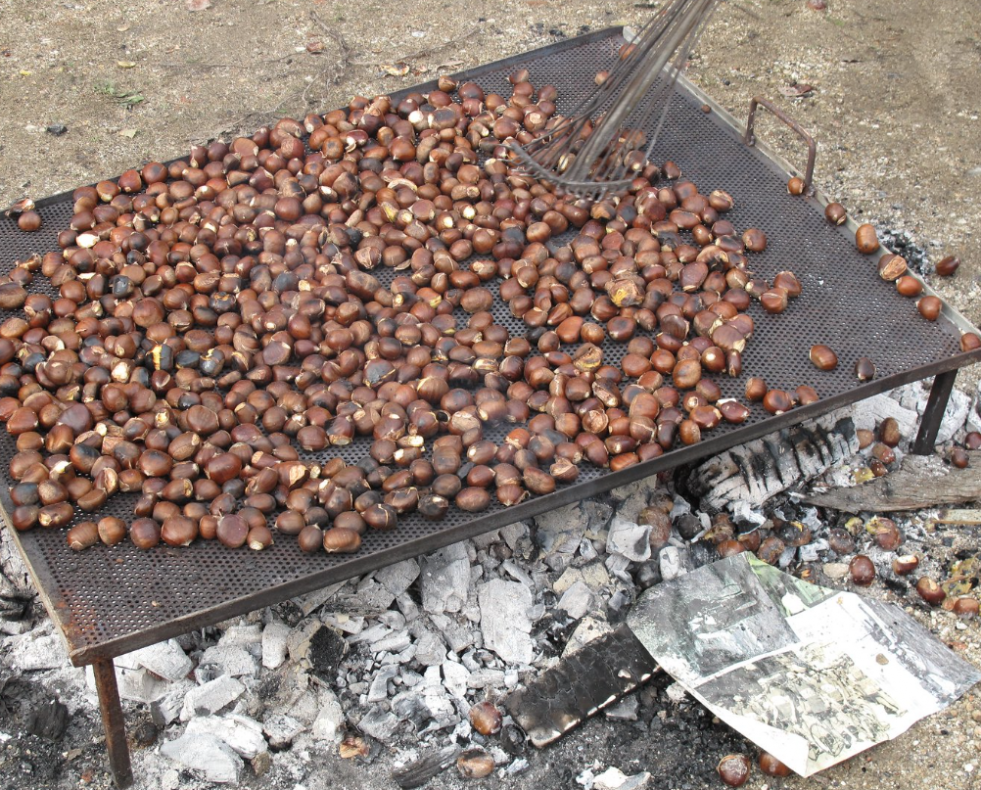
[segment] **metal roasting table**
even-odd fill
[[[64,530],[10,531],[29,568],[43,602],[64,637],[73,665],[93,665],[112,772],[120,788],[131,783],[132,776],[113,664],[114,657],[524,519],[695,460],[906,383],[936,376],[914,450],[930,452],[958,368],[981,359],[981,350],[961,353],[958,336],[976,328],[946,304],[938,322],[922,320],[913,303],[876,275],[876,257],[856,252],[853,220],[836,229],[825,220],[821,195],[791,197],[785,188],[789,170],[752,140],[739,123],[682,78],[670,117],[660,137],[653,161],[673,160],[704,195],[718,187],[733,195],[736,207],[726,215],[740,231],[756,226],[769,237],[766,252],[750,255],[749,268],[767,279],[787,268],[799,277],[804,291],[782,315],[765,314],[756,302],[749,308],[757,327],[743,354],[744,372],[738,379],[716,377],[725,395],[742,398],[746,376],[762,376],[769,385],[791,391],[803,383],[815,387],[822,400],[774,417],[754,403],[751,416],[742,426],[721,424],[696,445],[678,447],[658,458],[615,473],[583,463],[577,482],[507,509],[496,503],[477,516],[452,508],[442,522],[427,522],[417,514],[402,518],[396,531],[367,533],[361,551],[352,555],[303,554],[292,538],[283,538],[266,551],[228,550],[216,542],[197,541],[190,548],[138,550],[128,540],[111,548],[99,545],[78,554],[67,547]],[[621,28],[600,31],[474,69],[458,77],[476,80],[485,90],[510,95],[505,77],[517,68],[527,67],[536,86],[552,83],[559,89],[559,112],[570,109],[593,84],[593,74],[614,60],[623,41]],[[39,233],[21,233],[12,220],[0,216],[0,271],[8,272],[16,260],[55,249],[57,230],[67,227],[72,211],[71,194],[66,193],[37,202],[44,223]],[[10,511],[8,461],[15,451],[11,436],[0,429],[0,502]],[[834,372],[820,372],[809,361],[809,348],[819,342],[835,348],[841,362]],[[116,495],[99,514],[80,514],[76,521],[113,514],[129,520],[135,495]],[[875,379],[858,383],[851,369],[857,356],[869,356],[878,368]],[[493,315],[516,336],[527,328],[498,301]],[[339,452],[350,463],[366,456],[368,442],[362,438]],[[605,359],[618,363],[626,345],[605,344]],[[55,292],[40,274],[31,289]],[[500,442],[506,430],[495,427],[486,436]],[[390,283],[391,273],[379,268],[373,274]],[[435,89],[435,81],[411,90]],[[327,459],[337,449],[312,456]],[[571,231],[556,241],[571,241]],[[808,170],[814,165],[812,142]]]

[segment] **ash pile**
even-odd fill
[[[948,645],[977,636],[966,618],[977,610],[977,550],[981,519],[945,522],[942,511],[924,506],[901,513],[841,511],[808,502],[882,476],[902,475],[928,390],[915,384],[722,454],[693,467],[646,480],[278,605],[115,659],[139,786],[169,790],[231,783],[261,788],[352,786],[370,773],[386,787],[453,786],[493,774],[505,786],[519,786],[547,767],[548,750],[535,750],[507,702],[619,628],[641,591],[735,552],[747,551],[806,580],[833,587],[863,589],[929,614],[929,624]],[[59,638],[31,593],[29,579],[5,543],[0,609],[0,775],[4,787],[109,786],[92,672],[70,667]],[[696,721],[697,772],[705,782],[718,787],[715,765],[727,751],[753,749],[662,675],[635,693],[627,683],[600,715],[650,745],[673,716]],[[566,767],[559,784],[624,790],[657,784],[640,758],[621,764],[613,753],[585,754]],[[938,439],[937,453],[926,461],[942,473],[961,450],[972,464],[981,423],[978,400],[954,390]],[[932,578],[946,595],[930,601],[912,585],[920,576]],[[875,573],[868,580],[854,573],[856,555],[868,556]],[[919,564],[910,576],[899,559],[914,556]],[[585,697],[592,678],[581,678]]]

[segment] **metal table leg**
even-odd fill
[[[94,662],[93,668],[105,734],[110,766],[116,786],[121,789],[129,787],[133,781],[129,750],[126,739],[123,714],[119,697],[113,661],[109,659],[99,659]]]
[[[912,454],[925,455],[933,453],[936,439],[957,374],[957,370],[952,370],[937,375],[934,379],[930,392],[926,408],[922,416],[918,433],[912,447]]]

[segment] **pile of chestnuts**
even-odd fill
[[[738,229],[724,217],[734,199],[721,189],[704,196],[673,164],[638,164],[628,193],[590,203],[567,196],[517,170],[505,143],[525,144],[558,123],[555,87],[532,85],[525,70],[512,74],[509,98],[445,77],[426,95],[354,97],[346,109],[281,121],[250,136],[198,146],[170,166],[155,162],[74,192],[74,216],[57,237],[58,249],[21,260],[0,281],[0,307],[9,316],[0,326],[0,417],[17,446],[9,465],[15,529],[68,527],[72,549],[130,540],[140,548],[215,539],[229,547],[266,548],[282,535],[294,535],[303,551],[356,552],[366,530],[391,530],[409,512],[439,521],[453,508],[475,514],[498,502],[507,507],[576,480],[582,463],[620,470],[696,441],[721,423],[743,423],[751,409],[723,395],[712,374],[740,376],[743,350],[755,332],[750,304],[780,314],[802,290],[791,271],[766,280],[751,272],[749,257],[767,246],[761,229]],[[789,394],[751,378],[746,397],[776,414],[818,397],[811,387]],[[136,494],[132,524],[94,516],[118,491]],[[359,463],[345,463],[337,451],[363,438],[365,453]],[[516,334],[494,317],[496,307],[524,323]],[[30,288],[39,277],[51,286],[53,297]],[[626,350],[618,364],[609,357],[614,342]]]

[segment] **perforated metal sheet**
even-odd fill
[[[427,522],[417,515],[402,519],[396,532],[368,534],[358,555],[303,555],[293,538],[282,537],[274,547],[260,553],[199,541],[187,549],[136,550],[128,541],[111,548],[99,546],[77,554],[67,548],[63,531],[36,530],[17,536],[51,614],[61,626],[75,664],[116,655],[469,537],[699,458],[889,388],[967,364],[979,356],[959,352],[957,323],[966,328],[968,322],[948,309],[936,324],[920,319],[913,304],[876,276],[874,260],[856,253],[850,232],[827,225],[818,199],[787,196],[786,174],[760,151],[745,146],[724,114],[703,112],[704,98],[685,88],[677,98],[654,161],[672,158],[703,193],[719,187],[733,194],[737,206],[726,216],[741,230],[754,226],[764,229],[770,242],[766,252],[751,256],[751,268],[766,278],[790,268],[802,282],[803,294],[784,315],[770,316],[751,306],[757,330],[744,355],[744,375],[738,379],[719,378],[724,394],[740,397],[747,375],[762,376],[770,386],[791,390],[802,383],[812,385],[824,399],[820,403],[773,418],[756,406],[746,424],[716,428],[698,445],[676,449],[655,460],[615,474],[583,465],[578,483],[506,510],[498,504],[476,518],[453,508],[443,522]],[[535,85],[553,83],[559,88],[560,110],[578,101],[595,73],[616,55],[622,41],[618,30],[608,30],[476,69],[463,76],[476,79],[484,88],[507,95],[506,76],[517,67],[528,67]],[[56,248],[55,231],[67,226],[71,213],[70,194],[39,201],[44,226],[37,234],[21,234],[10,220],[0,217],[0,271],[8,271],[15,260]],[[822,342],[836,349],[841,363],[834,373],[821,373],[808,362],[809,347]],[[878,369],[878,379],[859,387],[850,370],[857,356],[871,356]],[[99,514],[130,518],[133,497],[115,497]],[[15,447],[5,431],[0,431],[0,476],[9,487],[5,469]],[[516,336],[526,328],[498,303],[494,316]],[[365,443],[355,443],[340,454],[354,462],[366,452]],[[625,347],[608,344],[606,357],[619,362]],[[39,275],[33,288],[46,290]],[[0,499],[10,509],[6,487]]]

